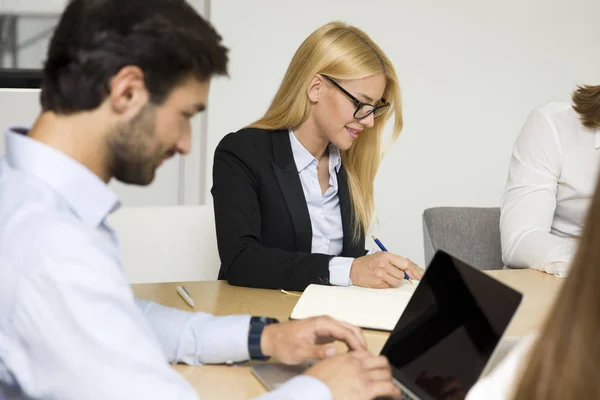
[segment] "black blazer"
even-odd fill
[[[219,279],[226,279],[232,285],[274,289],[303,290],[311,283],[329,284],[329,262],[334,255],[311,254],[312,238],[312,229],[307,205],[294,159],[287,130],[272,131],[248,128],[227,135],[222,139],[215,152],[213,171],[213,186],[211,192],[213,196],[218,246],[221,262]],[[352,210],[346,175],[343,165],[338,174],[338,192],[344,234],[342,256],[349,257],[359,257],[365,254],[365,241],[363,233],[358,241],[353,241],[351,220]]]

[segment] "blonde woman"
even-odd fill
[[[386,288],[399,286],[405,277],[420,279],[424,271],[407,258],[385,252],[365,255],[365,236],[374,218],[373,182],[381,159],[383,126],[390,118],[394,119],[393,139],[397,138],[402,127],[402,116],[399,85],[393,66],[381,49],[363,31],[335,21],[319,28],[304,41],[292,59],[281,85],[265,115],[247,128],[226,136],[217,147],[214,160],[212,193],[214,200],[218,245],[222,264],[219,277],[235,285],[279,289],[302,290],[312,283]]]

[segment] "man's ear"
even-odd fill
[[[321,94],[324,84],[324,79],[319,75],[315,75],[311,80],[307,88],[307,95],[311,103],[318,103],[320,99]]]
[[[145,84],[143,71],[138,66],[125,66],[112,78],[109,84],[109,88],[110,92],[108,98],[111,107],[114,112],[127,119],[131,118],[139,113],[140,110],[148,103],[150,96]]]

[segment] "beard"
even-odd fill
[[[146,186],[154,180],[156,170],[160,162],[165,156],[167,152],[160,147],[156,147],[155,116],[155,105],[146,104],[132,120],[117,126],[114,133],[109,140],[112,176],[123,183]]]

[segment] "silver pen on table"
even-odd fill
[[[188,291],[182,286],[177,286],[176,289],[177,292],[182,298],[190,307],[195,308],[195,304],[190,295]]]

